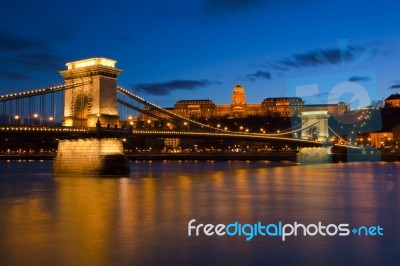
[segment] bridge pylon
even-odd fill
[[[71,85],[76,83],[81,85],[65,91],[64,102],[64,109],[63,126],[80,127],[96,127],[99,118],[101,125],[110,125],[111,127],[118,125],[119,121],[117,105],[116,86],[116,82],[117,76],[123,71],[115,67],[116,60],[104,58],[92,58],[66,63],[67,69],[59,72],[64,77],[66,85]]]
[[[308,128],[302,131],[301,138],[305,140],[317,140],[324,143],[328,141],[329,136],[329,132],[328,121],[329,115],[327,111],[304,111],[300,116],[302,121],[303,127]]]

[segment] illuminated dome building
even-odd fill
[[[240,106],[244,107],[246,103],[246,97],[244,87],[239,84],[238,84],[234,87],[232,95],[232,105],[235,106]]]
[[[182,116],[194,119],[223,118],[245,118],[251,116],[289,117],[295,115],[300,115],[302,111],[317,111],[326,110],[331,115],[339,115],[350,110],[348,105],[342,102],[335,104],[305,105],[303,100],[298,97],[285,97],[267,98],[263,99],[261,103],[247,103],[245,89],[241,84],[237,84],[233,89],[230,104],[215,104],[211,99],[189,100],[181,100],[175,103],[173,108],[167,108],[170,110]],[[152,117],[148,117],[149,119],[153,119]]]

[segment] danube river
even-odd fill
[[[71,176],[54,176],[51,171],[51,161],[35,162],[0,161],[0,257],[2,265],[254,265],[400,265],[400,163],[358,163],[304,166],[283,163],[226,161],[222,162],[170,161],[131,162],[131,176],[118,178]],[[347,236],[309,235],[288,236],[284,242],[280,236],[255,236],[250,241],[246,241],[246,236],[206,236],[202,230],[199,236],[188,236],[188,221],[196,219],[195,225],[202,224],[261,223],[306,224],[348,224],[349,229],[374,226],[383,228],[382,235],[366,236],[351,233]]]

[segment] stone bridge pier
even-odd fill
[[[67,139],[59,140],[57,156],[54,162],[53,169],[56,174],[60,174],[105,175],[124,175],[130,173],[129,165],[129,161],[123,153],[122,140],[105,138],[98,139],[94,138],[90,138],[86,139]]]

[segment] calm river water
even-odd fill
[[[303,166],[293,165],[277,165],[267,162],[131,162],[131,176],[118,178],[73,176],[54,176],[51,171],[51,162],[14,162],[0,161],[0,265],[274,265],[400,265],[400,163],[361,163]],[[347,236],[292,236],[283,241],[281,237],[257,236],[247,242],[245,236],[204,236],[188,236],[188,221],[196,219],[195,225],[202,223],[220,224],[241,223],[281,223],[324,224],[349,224],[349,229],[362,226],[379,226],[383,228],[383,236],[359,236],[351,233]]]

